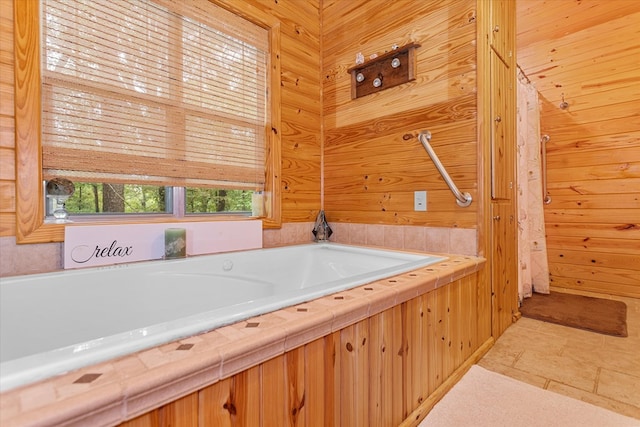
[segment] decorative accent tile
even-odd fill
[[[102,375],[101,373],[89,373],[83,375],[73,382],[76,384],[85,384],[90,383],[94,381]]]
[[[195,345],[193,344],[182,344],[175,349],[177,350],[184,351],[189,350]]]
[[[249,328],[254,328],[259,326],[261,324],[258,322],[247,322],[246,326],[244,327]]]
[[[291,350],[328,334],[332,332],[331,326],[333,321],[333,314],[322,305],[315,301],[311,301],[308,308],[303,309],[308,311],[301,312],[293,308],[286,308],[281,311],[283,316],[287,321],[282,324],[285,330],[286,335],[285,342],[285,351]]]

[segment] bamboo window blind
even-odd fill
[[[267,79],[269,52],[267,31],[207,1],[187,0],[43,0],[42,17],[42,157],[44,179],[60,176],[81,182],[105,182],[262,190],[265,182],[265,147],[267,115]]]

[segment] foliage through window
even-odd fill
[[[257,211],[251,200],[262,203],[262,198],[253,196],[265,190],[265,149],[269,116],[267,88],[269,54],[268,31],[206,1],[188,2],[172,0],[42,0],[42,162],[44,179],[63,177],[76,182],[76,193],[65,204],[70,213],[172,213],[175,200],[181,202],[185,213],[233,212],[250,214]]]
[[[75,183],[75,192],[65,203],[66,209],[72,214],[78,215],[102,213],[106,214],[151,213],[160,214],[173,213],[173,201],[174,195],[172,187],[164,187],[127,184]],[[187,188],[185,197],[181,198],[185,205],[186,212],[191,214],[222,213],[252,214],[257,209],[253,205],[255,193],[244,190],[226,190],[203,188]],[[55,199],[48,199],[47,214],[50,217],[57,206]]]

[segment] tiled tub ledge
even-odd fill
[[[0,425],[7,427],[11,426],[116,425],[263,362],[442,286],[474,273],[484,266],[485,260],[479,257],[444,254],[450,258],[445,261],[402,274],[252,318],[207,332],[61,375],[44,381],[5,392],[0,395]]]

